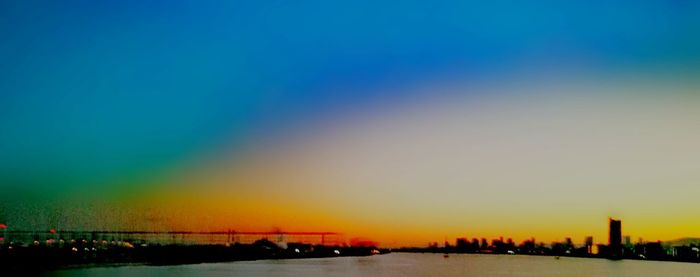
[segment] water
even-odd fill
[[[700,264],[671,262],[643,261],[628,260],[612,261],[601,259],[572,258],[564,257],[558,258],[543,256],[497,255],[462,254],[453,254],[446,258],[441,254],[399,253],[393,253],[385,255],[362,257],[347,257],[312,259],[282,260],[267,260],[172,266],[131,266],[77,269],[54,272],[52,276],[206,276],[214,276],[700,276]]]

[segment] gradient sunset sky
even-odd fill
[[[204,230],[239,230],[338,231],[348,236],[374,239],[386,246],[417,245],[459,237],[511,237],[518,241],[532,237],[545,242],[571,237],[577,242],[590,235],[605,243],[609,215],[623,219],[623,234],[655,241],[700,235],[700,36],[700,5],[696,1],[488,1],[144,1],[1,1],[0,6],[0,222],[17,229]]]

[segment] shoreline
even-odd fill
[[[683,263],[700,263],[700,260],[666,259],[647,259],[636,257],[627,257],[614,259],[599,255],[571,255],[561,254],[563,255],[544,253],[517,253],[511,254],[507,253],[487,252],[469,252],[447,251],[449,252],[428,250],[422,251],[414,249],[392,249],[391,253],[409,253],[432,254],[436,254],[451,255],[456,254],[460,255],[464,254],[471,255],[493,255],[516,256],[532,256],[557,257],[575,258],[592,259],[602,259],[612,261],[621,261],[623,260],[640,261],[674,262]]]
[[[19,273],[28,272],[44,272],[96,267],[147,266],[161,266],[228,262],[262,260],[322,258],[354,256],[366,256],[385,253],[374,247],[328,246],[320,245],[298,245],[287,248],[272,247],[275,244],[235,244],[233,245],[150,245],[145,247],[125,248],[94,249],[84,248],[85,251],[75,251],[76,248],[31,246],[25,247],[6,248],[0,251],[0,267],[7,271]]]

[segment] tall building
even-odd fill
[[[622,241],[621,224],[621,220],[617,220],[610,218],[609,221],[609,247],[608,258],[614,259],[618,259],[622,258]]]

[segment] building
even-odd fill
[[[591,236],[587,236],[585,239],[584,243],[586,248],[586,253],[589,254],[593,254],[593,237]]]
[[[621,224],[621,220],[617,220],[610,218],[609,221],[609,238],[608,251],[607,256],[611,259],[618,259],[622,258],[622,239]]]
[[[624,243],[625,247],[629,248],[632,247],[631,238],[631,236],[627,235],[628,236],[624,236]]]

